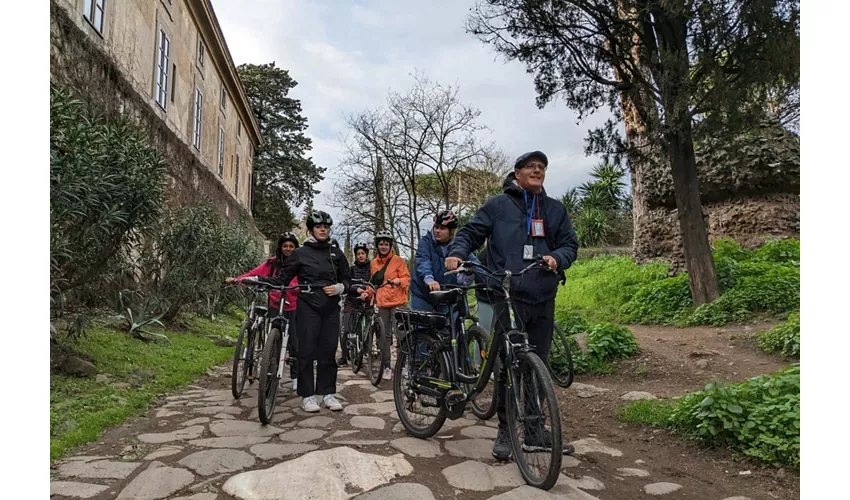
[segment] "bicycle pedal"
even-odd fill
[[[445,399],[447,404],[456,404],[465,400],[467,395],[462,391],[458,390],[451,390],[446,393]]]

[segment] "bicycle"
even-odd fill
[[[235,399],[239,399],[243,392],[246,381],[251,385],[254,381],[253,375],[258,353],[262,352],[264,345],[268,307],[257,305],[257,296],[264,292],[264,288],[252,286],[248,288],[255,293],[246,311],[247,316],[241,326],[237,339],[234,353],[231,386],[232,394]],[[250,349],[250,357],[248,352]]]
[[[382,364],[383,350],[381,339],[386,335],[386,327],[379,316],[379,308],[377,305],[377,291],[385,286],[395,286],[392,282],[388,281],[378,287],[370,283],[362,283],[363,286],[372,290],[369,306],[371,310],[370,314],[365,314],[360,317],[364,320],[362,328],[366,335],[360,353],[360,364],[362,367],[362,352],[365,347],[368,369],[368,375],[371,383],[376,387],[380,384],[383,376],[383,368]]]
[[[518,330],[510,294],[511,276],[520,276],[531,269],[544,267],[543,258],[538,256],[533,263],[518,273],[508,271],[494,272],[479,263],[464,260],[458,269],[447,273],[478,273],[499,282],[510,319],[510,330],[497,335],[485,354],[482,369],[477,376],[462,372],[458,363],[456,330],[451,327],[445,335],[447,315],[412,311],[400,311],[396,317],[407,333],[398,354],[395,370],[402,375],[394,378],[394,402],[402,425],[413,436],[424,439],[437,434],[447,418],[456,419],[462,416],[467,404],[475,400],[489,382],[498,358],[503,357],[507,391],[506,410],[513,456],[526,483],[545,490],[551,489],[558,479],[563,451],[560,414],[551,377],[543,362],[528,342],[527,333]],[[455,290],[430,292],[438,305],[453,305],[462,292]],[[411,413],[434,418],[431,422],[422,425],[413,422]],[[416,411],[413,407],[418,399],[421,409],[430,408],[433,412]],[[469,384],[473,384],[471,391],[466,389]]]
[[[574,378],[574,368],[571,350],[566,335],[560,327],[555,322],[553,339],[549,355],[546,364],[554,382],[562,388],[568,388],[572,385]],[[558,342],[554,341],[557,337]]]
[[[357,374],[362,366],[365,353],[363,348],[366,343],[365,332],[365,319],[364,315],[370,314],[373,310],[371,306],[357,297],[353,298],[347,297],[344,305],[351,308],[348,323],[343,325],[343,332],[346,332],[345,344],[345,348],[348,352],[348,357],[353,373]],[[366,285],[362,280],[352,280],[352,287]]]
[[[263,425],[269,424],[272,420],[285,364],[295,362],[295,360],[287,357],[290,333],[290,320],[284,316],[284,307],[287,303],[284,294],[279,307],[279,313],[270,323],[265,345],[260,358],[259,369],[258,412],[259,419]],[[241,281],[258,287],[284,292],[297,289],[300,293],[307,294],[312,293],[312,285],[276,286],[258,282],[254,277]]]

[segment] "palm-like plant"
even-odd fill
[[[569,216],[573,216],[579,211],[581,199],[578,192],[576,188],[571,188],[561,197],[561,202],[565,207]]]
[[[146,328],[156,325],[164,328],[163,324],[160,320],[164,314],[152,315],[149,312],[150,308],[154,305],[154,301],[150,297],[143,299],[134,311],[132,305],[127,301],[128,295],[139,295],[127,290],[118,293],[119,308],[121,311],[121,315],[114,316],[104,324],[110,325],[123,324],[123,329],[137,339],[148,342],[160,339],[170,342],[167,336],[163,334],[151,331]]]

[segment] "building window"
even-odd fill
[[[195,100],[194,127],[194,131],[193,144],[196,149],[200,150],[201,140],[202,111],[202,94],[200,90],[196,88]]]
[[[172,64],[172,83],[171,102],[174,103],[175,101],[175,96],[177,92],[176,84],[177,82],[176,75],[176,64]]]
[[[239,159],[240,161],[239,155],[236,155],[235,176],[235,196],[239,197],[238,196],[239,192]]]
[[[155,94],[156,102],[164,109],[166,109],[167,103],[168,77],[168,63],[170,46],[170,42],[164,31],[160,29],[157,56],[156,76],[155,85]]]
[[[199,67],[203,68],[204,67],[205,55],[206,50],[205,45],[202,39],[199,39],[198,54],[198,60],[197,60]]]
[[[218,169],[218,173],[219,177],[223,177],[224,161],[224,152],[225,136],[224,129],[220,127],[219,140],[219,146]]]
[[[226,111],[227,105],[227,92],[223,86],[221,89],[221,95],[220,99],[221,103],[220,103],[222,110]]]
[[[104,0],[84,0],[84,18],[96,29],[98,33],[103,33]]]
[[[242,128],[242,124],[240,119],[238,122],[237,129],[237,137],[241,137]]]

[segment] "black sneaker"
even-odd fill
[[[522,447],[523,451],[528,452],[541,452],[550,451],[552,447],[552,440],[550,431],[546,429],[540,429],[539,431],[533,432],[527,432]],[[575,451],[574,446],[569,443],[562,443],[562,455],[573,455]]]
[[[339,367],[343,367],[348,366],[348,360],[343,358],[339,358],[337,361],[338,368]]]
[[[552,439],[550,431],[544,428],[540,428],[536,429],[526,429],[525,437],[522,446],[522,450],[526,452],[531,452],[550,451],[552,447]]]
[[[509,434],[506,430],[500,428],[498,431],[497,437],[494,443],[492,454],[497,460],[509,460],[511,456],[512,451]]]

